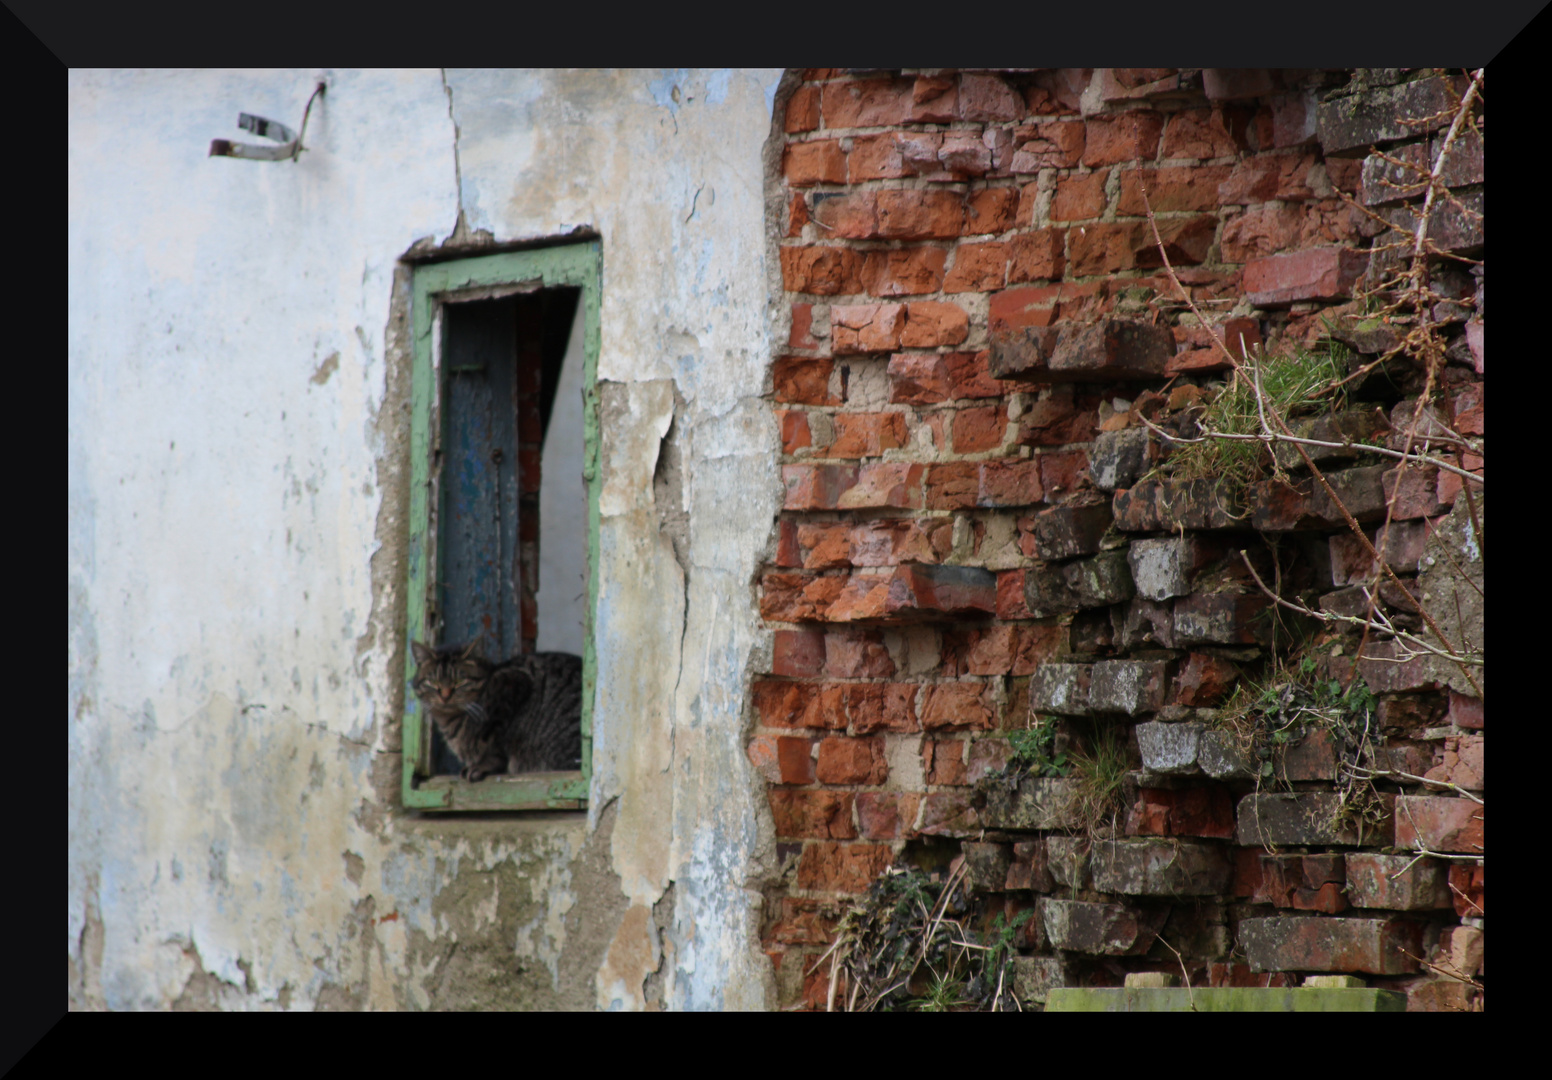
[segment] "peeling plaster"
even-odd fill
[[[205,158],[209,137],[230,128],[232,110],[289,116],[319,72],[69,73],[69,966],[72,1009],[762,1008],[773,985],[756,933],[770,847],[768,809],[742,751],[749,672],[770,651],[751,587],[779,500],[774,422],[763,399],[772,332],[781,332],[766,209],[778,72],[333,72],[297,164]],[[582,226],[602,237],[604,424],[596,763],[589,814],[435,818],[398,810],[408,475],[408,270],[400,255],[565,235]]]

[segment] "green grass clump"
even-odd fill
[[[1256,379],[1268,403],[1268,422],[1277,430],[1269,410],[1273,409],[1285,419],[1317,412],[1338,411],[1344,403],[1329,389],[1347,375],[1347,349],[1338,342],[1325,341],[1316,350],[1301,350],[1289,356],[1254,356],[1247,359],[1225,387],[1206,407],[1200,419],[1202,429],[1237,435],[1257,435],[1263,431],[1254,389]],[[1214,479],[1236,492],[1264,477],[1273,469],[1273,458],[1265,443],[1239,440],[1209,439],[1176,446],[1169,460],[1174,476],[1181,479]]]

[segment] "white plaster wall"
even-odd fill
[[[575,860],[607,804],[615,815],[610,859],[627,901],[597,979],[600,1006],[642,1007],[646,975],[662,963],[664,1005],[686,1008],[763,1007],[769,979],[754,936],[760,800],[741,749],[741,707],[752,653],[764,644],[750,583],[777,504],[774,431],[761,394],[768,337],[761,159],[778,72],[331,72],[299,164],[206,158],[210,138],[251,139],[233,126],[238,110],[294,123],[319,71],[162,73],[71,72],[69,83],[69,949],[73,1003],[161,1009],[213,977],[222,1007],[310,1007],[343,985],[358,1007],[427,1007],[447,980],[447,943],[498,918],[499,896],[468,911],[461,870],[513,869],[526,906],[512,953],[562,981]],[[591,226],[604,238],[602,375],[620,420],[604,433],[606,504],[600,547],[602,611],[594,791],[590,820],[453,828],[402,817],[390,796],[396,777],[400,559],[383,471],[403,467],[408,416],[381,415],[402,344],[389,334],[395,260],[419,240],[446,240],[462,210],[468,228],[505,242]],[[671,420],[683,462],[682,505],[691,517],[683,566],[661,528],[650,479]],[[660,941],[648,913],[673,883],[669,933]]]

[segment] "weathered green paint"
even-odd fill
[[[1046,1012],[1405,1012],[1406,996],[1400,992],[1368,988],[1197,988],[1061,988],[1049,990]]]
[[[601,249],[598,240],[416,266],[414,273],[412,308],[414,357],[411,384],[411,478],[406,637],[428,639],[427,612],[432,581],[429,570],[434,549],[430,492],[435,479],[431,454],[437,383],[433,353],[433,335],[438,305],[446,298],[471,290],[531,283],[540,288],[579,287],[584,331],[584,477],[587,486],[588,574],[583,664],[581,770],[515,778],[491,777],[478,783],[429,775],[430,738],[418,701],[409,687],[416,665],[406,646],[405,699],[402,739],[402,798],[405,808],[419,810],[462,810],[579,809],[586,806],[592,762],[591,714],[597,677],[593,627],[598,588],[599,512],[597,363],[600,344]]]

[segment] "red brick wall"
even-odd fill
[[[1311,598],[1343,584],[1341,518],[1311,486],[1262,491],[1243,517],[1224,517],[1201,487],[1094,474],[1096,447],[1114,457],[1128,433],[1191,402],[1229,367],[1165,278],[1142,200],[1145,185],[1172,265],[1219,335],[1278,351],[1314,342],[1323,316],[1350,314],[1379,225],[1416,193],[1381,187],[1366,139],[1408,154],[1438,138],[1438,123],[1381,131],[1389,111],[1422,110],[1442,83],[1413,73],[1368,73],[1140,69],[917,73],[808,71],[786,105],[780,261],[792,332],[771,366],[786,495],[772,560],[760,577],[760,610],[775,634],[771,671],[753,684],[751,760],[765,776],[785,877],[769,898],[764,936],[787,1004],[822,1000],[824,979],[812,970],[846,898],[929,838],[1008,845],[1016,872],[985,903],[1081,903],[1153,926],[1166,914],[1199,978],[1220,984],[1296,980],[1302,972],[1358,970],[1412,991],[1414,1007],[1449,1007],[1466,999],[1401,954],[1464,948],[1481,913],[1481,866],[1425,859],[1397,880],[1383,851],[1413,846],[1392,831],[1365,840],[1292,832],[1273,855],[1240,840],[1254,782],[1148,773],[1143,744],[1163,716],[1218,703],[1258,660],[1262,600],[1240,572],[1231,590],[1139,601],[1131,579],[1127,543],[1175,536],[1193,570],[1235,545],[1300,551]],[[1062,677],[1110,679],[1131,656],[1154,682],[1131,712],[1086,710],[1126,737],[1136,762],[1121,841],[1188,845],[1224,871],[1210,895],[1107,894],[1098,880],[1044,894],[1026,887],[1051,881],[1031,868],[1065,832],[998,828],[977,782],[1003,769],[1009,729],[1023,728]],[[1480,782],[1482,702],[1375,663],[1399,759]],[[1126,957],[1034,931],[1025,945],[1075,982],[1103,984],[1174,959],[1144,940]],[[1388,784],[1442,851],[1471,854],[1481,832],[1481,806],[1440,788]],[[1481,435],[1480,276],[1461,300],[1475,320],[1475,354],[1451,322],[1452,361],[1438,381],[1464,432]],[[1411,470],[1396,519],[1441,520],[1461,488],[1454,476]],[[1385,501],[1379,468],[1345,470],[1353,503]],[[1422,384],[1414,370],[1366,407],[1409,409]],[[1333,779],[1314,750],[1295,798],[1328,797]],[[1456,213],[1454,248],[1480,259],[1481,223]],[[1102,562],[1121,578],[1074,591],[1071,575]],[[1465,197],[1481,190],[1481,142],[1458,176]],[[1321,115],[1322,99],[1346,87],[1348,112]],[[1465,892],[1441,893],[1444,873]]]

